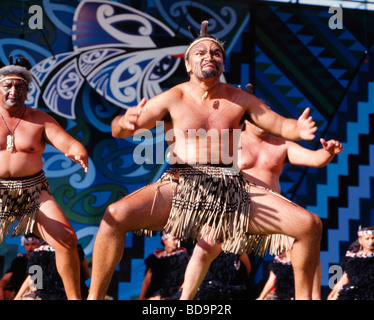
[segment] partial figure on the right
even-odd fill
[[[336,155],[342,152],[344,148],[339,141],[332,139],[327,141],[322,138],[320,140],[322,147],[316,150],[311,150],[303,147],[297,143],[272,134],[245,119],[245,128],[241,133],[241,154],[238,165],[244,178],[251,187],[253,195],[252,199],[263,197],[262,193],[267,194],[273,194],[282,204],[283,212],[287,213],[282,219],[279,215],[275,217],[264,217],[257,220],[255,216],[252,221],[262,222],[269,221],[275,226],[279,225],[279,231],[287,227],[292,227],[293,231],[299,238],[306,239],[310,238],[302,230],[303,224],[297,224],[294,219],[288,214],[290,209],[285,204],[292,204],[295,208],[299,207],[281,194],[280,175],[287,164],[320,168],[324,167],[332,161]],[[197,242],[186,270],[181,300],[189,300],[193,299],[209,268],[210,263],[219,255],[222,250],[221,244],[213,241],[207,237]],[[311,257],[311,251],[309,247],[301,247],[293,245],[294,239],[290,236],[281,238],[288,248],[293,247],[291,252],[293,269],[299,269],[299,264],[310,267],[310,263],[305,262]],[[308,279],[311,284],[311,298],[316,301],[321,299],[320,291],[321,271],[318,253],[317,258],[318,262],[312,277],[304,274],[303,279]],[[265,204],[256,204],[254,200],[250,203],[254,211],[264,212]],[[315,214],[311,214],[311,218],[318,222],[322,230],[321,219]],[[252,92],[252,87],[249,83],[246,87],[248,92]],[[319,244],[313,248],[319,250]],[[295,288],[298,280],[296,275]]]
[[[374,226],[369,226],[371,227],[360,228],[358,232],[358,239],[353,243],[352,243],[342,261],[341,265],[343,270],[343,274],[332,290],[327,298],[329,300],[374,300]]]

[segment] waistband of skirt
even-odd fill
[[[35,174],[30,176],[20,177],[14,177],[4,178],[0,178],[0,181],[17,181],[32,180],[41,176],[44,177],[44,172],[45,171],[41,170]]]
[[[45,176],[44,171],[41,171],[36,174],[30,176],[22,177],[0,179],[0,189],[26,189],[41,184],[43,185],[48,184],[47,180]]]
[[[232,165],[218,164],[192,164],[194,165],[188,164],[173,164],[167,172],[175,172],[177,171],[182,174],[190,175],[199,174],[209,175],[230,176],[241,176],[241,172]]]
[[[171,168],[197,168],[208,167],[225,168],[233,168],[235,167],[231,164],[173,164],[172,163]]]

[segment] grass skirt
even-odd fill
[[[40,196],[41,190],[46,190],[50,192],[48,183],[43,171],[29,177],[21,178],[0,179],[0,243],[3,241],[4,237],[11,236],[20,236],[32,232],[36,217],[39,209],[40,201]]]
[[[207,165],[174,165],[162,175],[159,181],[174,180],[178,176],[178,186],[174,193],[172,207],[169,218],[164,230],[181,240],[185,240],[191,238],[196,241],[212,232],[214,241],[221,243],[223,251],[237,254],[253,251],[263,256],[269,248],[271,254],[279,254],[282,249],[284,235],[263,235],[251,234],[250,204],[249,184],[239,171],[231,167],[227,167]],[[143,234],[147,234],[144,229]]]

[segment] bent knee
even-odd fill
[[[315,214],[312,213],[312,221],[313,219],[312,226],[313,230],[318,233],[322,234],[322,222],[319,216]]]
[[[197,258],[201,261],[208,262],[212,262],[219,254],[222,250],[221,248],[221,244],[210,245],[203,241],[200,241],[194,250],[193,255],[197,256]]]
[[[120,229],[123,231],[127,231],[122,229],[127,229],[126,226],[130,227],[130,220],[131,216],[130,212],[131,210],[127,204],[124,202],[120,204],[118,203],[114,203],[108,206],[105,212],[102,220],[100,226],[101,232],[112,230],[116,230]]]
[[[310,237],[317,239],[315,240],[320,240],[322,236],[322,222],[319,216],[315,214],[311,213],[310,214],[305,220],[303,226],[303,232]]]
[[[196,246],[195,248],[192,257],[195,261],[197,261],[202,264],[210,263],[215,259],[217,255],[215,253],[204,250],[197,250]]]

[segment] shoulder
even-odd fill
[[[57,120],[47,113],[41,110],[28,107],[27,111],[25,115],[25,118],[27,118],[33,123],[42,124],[48,122],[58,123],[57,122]]]
[[[225,84],[227,85],[223,87],[225,92],[226,96],[230,97],[230,100],[238,105],[242,106],[242,107],[251,112],[255,110],[257,109],[255,108],[262,107],[258,110],[269,110],[268,106],[266,105],[264,101],[255,96],[255,95],[244,90],[243,89],[234,87],[228,84]]]
[[[220,92],[224,95],[229,95],[232,100],[235,101],[237,100],[239,102],[246,101],[252,97],[254,97],[253,95],[244,90],[243,89],[234,87],[234,86],[227,83],[223,83],[221,82],[220,88]]]
[[[226,83],[222,83],[222,89],[229,93],[233,95],[236,95],[237,98],[242,99],[250,100],[253,99],[258,99],[254,94],[247,92],[249,91],[244,90],[241,88],[234,87],[233,85]]]
[[[186,94],[187,87],[186,83],[181,83],[167,90],[160,93],[152,98],[152,100],[160,100],[164,99],[165,100],[170,101],[170,99],[180,99],[185,94]]]
[[[149,110],[153,110],[157,113],[161,113],[170,112],[170,109],[174,106],[178,106],[181,102],[187,90],[184,88],[184,84],[179,84],[165,91],[154,96],[146,102],[145,107]]]

